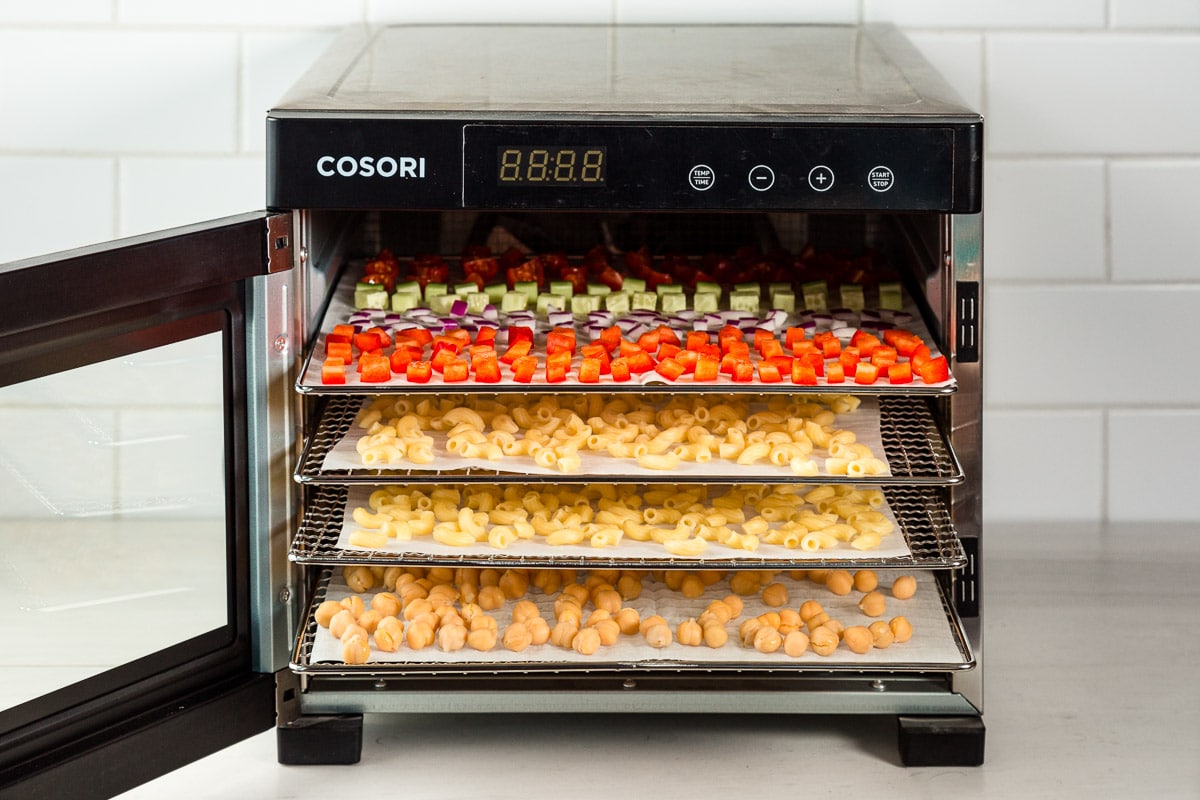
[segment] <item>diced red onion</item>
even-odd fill
[[[450,307],[450,314],[455,317],[461,317],[467,313],[468,308],[468,304],[466,300],[459,299],[453,301]]]
[[[499,321],[499,310],[494,304],[488,304],[484,306],[482,313],[483,318],[490,321]]]
[[[628,334],[631,329],[641,324],[638,320],[634,319],[629,316],[626,316],[616,321],[617,326],[621,329],[623,333]]]
[[[696,331],[709,332],[709,321],[705,318],[698,318],[692,322],[692,330]]]
[[[547,320],[554,327],[571,325],[573,321],[573,316],[570,311],[552,310],[547,313]]]

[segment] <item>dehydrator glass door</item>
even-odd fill
[[[108,797],[273,725],[273,676],[255,672],[252,635],[249,415],[255,399],[247,390],[247,296],[256,277],[288,266],[286,218],[247,215],[0,267],[0,605],[8,645],[0,649],[0,795]]]

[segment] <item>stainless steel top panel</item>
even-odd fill
[[[887,118],[978,119],[896,28],[884,25],[850,26],[644,26],[472,25],[356,27],[346,30],[270,114],[277,117],[319,115],[512,117],[514,113],[543,118],[763,119],[800,118],[815,120]]]

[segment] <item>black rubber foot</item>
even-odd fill
[[[278,763],[288,765],[341,765],[357,763],[361,759],[363,719],[361,713],[325,716],[301,716],[291,723],[276,728]]]
[[[901,762],[906,766],[980,766],[984,760],[985,725],[979,716],[898,716],[898,739]]]

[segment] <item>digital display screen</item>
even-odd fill
[[[607,148],[603,146],[519,145],[507,145],[497,147],[498,186],[560,187],[604,187],[607,177]]]

